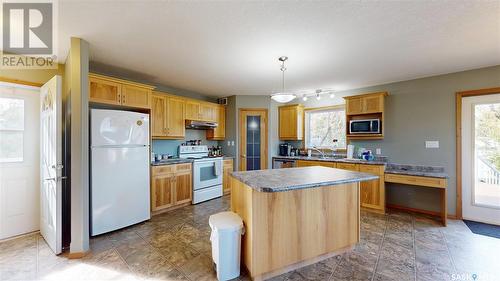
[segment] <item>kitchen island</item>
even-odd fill
[[[231,210],[239,215],[243,220],[245,228],[242,244],[242,261],[253,280],[263,280],[297,268],[311,264],[349,250],[359,241],[360,211],[359,182],[377,179],[378,177],[370,174],[317,166],[311,167],[234,172],[231,176]]]

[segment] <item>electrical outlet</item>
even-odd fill
[[[231,146],[231,142],[229,141],[227,141],[227,146]]]
[[[381,155],[382,153],[381,152],[381,148],[376,148],[376,155]]]
[[[231,145],[234,146],[235,146],[235,142],[233,141],[231,141]]]
[[[425,141],[425,147],[428,148],[439,148],[439,141]]]

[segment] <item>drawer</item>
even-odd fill
[[[331,168],[336,168],[337,166],[335,162],[331,162],[321,161],[319,162],[320,164],[318,165]]]
[[[172,165],[174,164],[170,165],[156,166],[152,167],[152,174],[153,176],[163,174],[174,173],[176,170],[176,165]]]
[[[338,169],[342,169],[354,171],[358,171],[358,166],[357,164],[347,163],[337,163],[336,166]]]
[[[377,175],[382,175],[383,173],[383,166],[373,165],[368,165],[360,164],[359,167],[359,171],[362,172],[369,173]]]
[[[189,171],[191,170],[191,163],[184,163],[182,164],[177,164],[173,166],[175,166],[175,170],[176,172]]]
[[[443,178],[424,177],[420,176],[401,175],[395,174],[385,174],[385,182],[397,183],[422,186],[442,188],[446,188],[447,180]]]
[[[227,160],[223,160],[223,166],[231,166],[232,168],[233,164],[233,160],[231,159],[225,159]]]

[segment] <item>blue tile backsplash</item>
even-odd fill
[[[152,152],[156,154],[170,154],[178,157],[178,147],[184,142],[188,140],[196,140],[201,139],[203,145],[207,145],[210,147],[219,145],[218,141],[206,140],[206,131],[202,130],[198,130],[186,129],[185,138],[184,140],[152,140]]]

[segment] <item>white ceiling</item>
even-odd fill
[[[281,90],[278,56],[288,55],[287,88],[293,90],[328,88],[343,90],[500,64],[500,1],[452,1],[244,1],[59,1],[59,25],[60,57],[64,57],[68,49],[70,36],[83,38],[91,44],[91,60],[115,68],[139,73],[153,82],[216,96],[239,95],[262,95]]]

